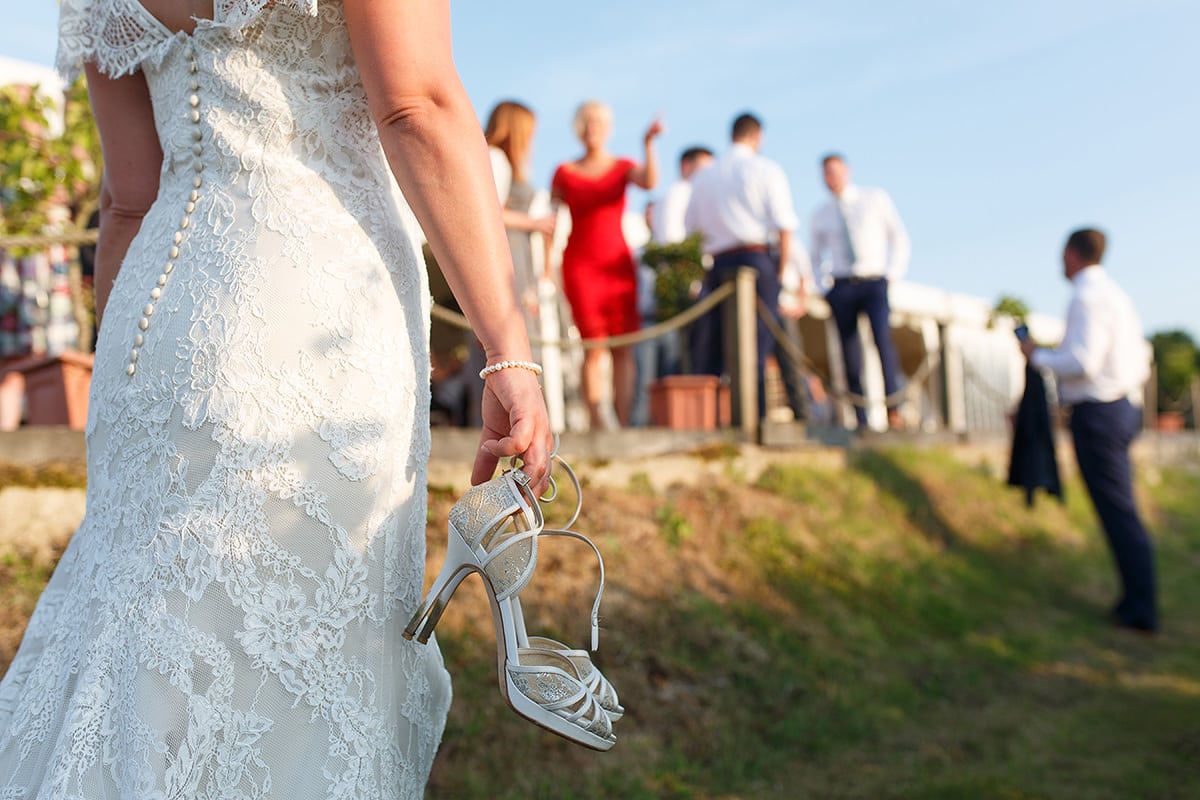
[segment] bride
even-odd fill
[[[407,200],[485,348],[488,361],[482,437],[472,481],[490,478],[499,457],[520,456],[537,492],[546,488],[551,434],[513,287],[512,268],[484,139],[452,61],[447,0],[62,0],[58,67],[69,78],[85,70],[106,159],[96,285],[100,328],[87,429],[89,483],[86,514],[37,607],[17,656],[0,686],[0,798],[420,798],[449,709],[450,686],[438,649],[402,639],[402,625],[418,604],[424,566],[425,472],[429,451],[428,288],[405,223]]]

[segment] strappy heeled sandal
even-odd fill
[[[512,595],[507,602],[512,605],[514,619],[517,624],[517,641],[522,648],[555,652],[569,659],[575,666],[581,679],[614,723],[624,715],[625,709],[621,706],[616,690],[596,666],[587,650],[571,648],[561,642],[542,636],[529,636],[526,630],[521,602],[518,595]],[[604,567],[602,557],[597,547],[586,536],[570,530],[546,529],[538,536],[557,536],[574,538],[588,545],[595,553],[599,567],[599,586],[591,613],[591,651],[597,651],[599,640],[599,612],[604,586]]]
[[[454,505],[449,513],[447,551],[441,570],[425,600],[409,621],[404,632],[404,637],[427,643],[446,606],[463,579],[473,571],[480,573],[489,592],[502,602],[529,583],[536,565],[537,537],[544,525],[541,509],[529,486],[530,478],[519,469],[510,469],[495,478],[471,488]]]
[[[546,650],[565,656],[574,664],[582,680],[614,723],[623,716],[625,709],[621,706],[616,690],[594,664],[588,651],[581,649],[575,649],[547,637],[529,636],[526,631],[523,612],[518,594],[514,593],[508,601],[513,607],[513,617],[517,625],[517,642],[522,648]],[[592,549],[597,561],[599,572],[599,584],[591,614],[591,651],[597,651],[599,640],[599,611],[605,583],[605,572],[603,558],[598,548],[589,538],[570,529],[578,519],[582,506],[582,486],[570,465],[558,455],[556,449],[551,458],[562,466],[575,490],[576,503],[571,515],[561,528],[545,529],[538,536],[557,536],[573,538],[582,542]],[[550,494],[539,499],[543,502],[552,502],[557,498],[558,490],[557,483],[552,482]]]
[[[456,589],[470,572],[479,572],[490,601],[497,632],[498,673],[501,693],[511,708],[526,719],[569,740],[597,750],[609,750],[615,743],[610,718],[584,683],[574,662],[562,654],[542,649],[520,647],[517,640],[518,621],[510,599],[528,583],[536,566],[537,538],[544,525],[538,500],[529,487],[529,477],[515,468],[468,491],[450,511],[446,559],[425,600],[403,630],[406,638],[427,642]]]

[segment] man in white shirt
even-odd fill
[[[685,217],[687,233],[699,231],[703,237],[703,251],[714,259],[703,288],[704,296],[735,277],[738,268],[749,267],[757,270],[757,293],[769,309],[777,309],[783,265],[789,262],[793,233],[798,224],[786,175],[778,164],[760,155],[763,133],[762,121],[748,112],[736,118],[732,127],[732,148],[711,166],[692,177],[692,195]],[[725,370],[724,335],[720,311],[715,309],[697,322],[693,343],[693,371],[703,374],[721,375]],[[767,357],[775,352],[775,342],[767,325],[760,318],[757,331],[758,349],[759,415],[765,413],[764,367]]]
[[[669,186],[661,200],[655,203],[650,220],[651,233],[654,241],[659,244],[671,244],[683,241],[687,234],[685,218],[692,191],[691,179],[696,173],[712,164],[715,155],[709,148],[701,146],[692,146],[683,151],[679,160],[679,168],[680,178]]]
[[[1115,625],[1152,633],[1158,626],[1153,545],[1139,517],[1132,489],[1132,471],[1128,448],[1141,428],[1141,411],[1129,399],[1139,397],[1150,373],[1151,351],[1143,336],[1141,323],[1131,300],[1100,264],[1106,243],[1103,232],[1085,228],[1071,233],[1063,251],[1064,275],[1074,285],[1063,340],[1057,349],[1039,348],[1026,338],[1021,347],[1033,366],[1056,374],[1061,404],[1072,408],[1070,425],[1078,464],[1114,557],[1122,585],[1122,594],[1111,615]]]
[[[866,314],[880,356],[886,393],[890,399],[902,388],[902,373],[890,331],[889,283],[902,277],[909,264],[910,244],[906,230],[889,196],[882,189],[858,187],[850,183],[850,171],[845,159],[840,154],[829,154],[822,161],[824,181],[832,195],[831,201],[817,210],[812,217],[811,255],[818,284],[827,288],[826,298],[839,333],[849,389],[852,394],[862,397],[862,346],[858,331],[859,314]],[[889,403],[889,424],[897,428],[903,424],[895,403]],[[866,426],[866,409],[859,403],[855,403],[859,428]]]

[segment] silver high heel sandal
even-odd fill
[[[610,718],[581,679],[577,666],[567,656],[550,650],[522,648],[518,645],[516,612],[508,600],[528,584],[536,565],[537,537],[544,525],[538,500],[530,490],[528,475],[514,469],[469,490],[450,511],[446,560],[426,599],[406,625],[404,637],[426,643],[459,584],[472,572],[479,573],[492,606],[497,633],[499,686],[511,709],[532,722],[570,740],[597,750],[609,750],[615,743]]]
[[[538,650],[554,652],[569,659],[577,670],[581,680],[613,722],[619,721],[626,710],[620,703],[616,690],[594,664],[587,650],[571,648],[560,642],[543,636],[529,636],[526,630],[521,602],[517,595],[513,595],[507,601],[512,607],[512,613],[517,626],[517,641],[523,652]],[[540,536],[561,536],[575,538],[590,546],[597,556],[600,572],[600,584],[591,612],[591,652],[598,650],[599,624],[599,611],[604,585],[604,571],[602,558],[594,543],[581,534],[567,530],[543,530]]]
[[[569,659],[575,666],[581,679],[613,722],[620,719],[625,711],[619,700],[616,690],[594,664],[587,650],[571,648],[562,643],[547,637],[527,635],[521,601],[515,592],[507,601],[513,608],[513,617],[517,625],[517,641],[522,650],[539,650],[555,652]],[[575,488],[576,504],[570,519],[559,529],[544,529],[538,536],[556,536],[573,538],[589,546],[596,556],[599,572],[599,584],[591,613],[591,634],[590,651],[598,650],[599,636],[599,611],[605,583],[605,574],[603,558],[598,548],[588,537],[569,529],[578,520],[582,504],[582,487],[572,468],[561,458],[554,454],[553,459],[561,464]],[[553,486],[552,494],[542,500],[549,502],[557,497],[557,486]]]

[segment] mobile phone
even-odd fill
[[[1027,325],[1021,324],[1014,329],[1014,333],[1018,341],[1025,342],[1029,337],[1029,333]]]

